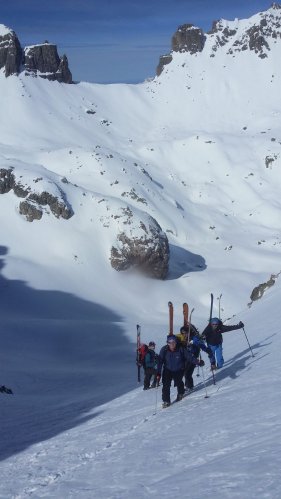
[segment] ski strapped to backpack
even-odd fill
[[[168,303],[169,313],[169,336],[172,335],[173,335],[173,304],[170,300]]]
[[[140,325],[137,325],[137,343],[136,358],[137,370],[138,382],[142,381],[141,380],[140,372],[141,368],[144,364],[145,357],[148,351],[148,345],[141,343],[141,329]]]
[[[191,324],[192,314],[194,310],[194,309],[193,307],[190,313],[189,322],[188,334],[188,338],[187,343],[189,343],[191,334]]]
[[[137,377],[139,383],[141,381],[140,374],[141,363],[140,362],[140,354],[141,336],[141,327],[138,325],[136,326],[137,330],[137,344],[136,355],[137,373]]]
[[[189,308],[187,303],[183,303],[183,325],[184,327],[188,327],[188,318]]]
[[[213,312],[213,294],[212,292],[210,296],[211,296],[210,312],[209,318],[209,322],[211,321]]]

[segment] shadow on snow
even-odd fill
[[[125,336],[120,325],[122,318],[109,309],[65,292],[38,290],[30,288],[24,281],[6,279],[0,274],[0,312],[1,316],[0,383],[12,388],[15,395],[0,395],[1,411],[0,417],[1,433],[0,459],[4,459],[38,442],[51,438],[96,416],[97,412],[89,414],[92,409],[125,393],[136,386],[133,358],[135,348]],[[0,245],[0,257],[6,255],[8,249]],[[0,258],[0,273],[5,261]]]
[[[170,244],[170,249],[169,272],[166,280],[171,280],[176,279],[188,273],[193,272],[203,271],[207,268],[206,263],[204,258],[200,255],[195,254],[180,247]]]

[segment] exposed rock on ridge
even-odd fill
[[[24,51],[24,61],[25,73],[28,75],[37,76],[37,75],[52,81],[56,80],[57,81],[67,83],[72,83],[72,75],[68,67],[68,61],[65,54],[61,59],[58,54],[56,45],[45,42],[45,44],[26,47]]]
[[[26,47],[23,51],[16,34],[11,30],[0,24],[0,69],[4,67],[4,73],[7,78],[13,74],[18,74],[24,70],[27,75],[37,76],[54,81],[66,83],[72,83],[72,75],[69,69],[66,54],[59,58],[56,45],[46,43]]]
[[[273,3],[271,8],[250,18],[248,26],[244,27],[240,25],[238,20],[232,21],[219,20],[213,22],[211,31],[206,36],[201,29],[195,27],[191,24],[185,24],[180,26],[172,38],[172,49],[171,53],[160,57],[159,63],[156,70],[157,77],[161,74],[165,65],[169,64],[173,58],[173,52],[187,52],[193,55],[203,51],[208,40],[208,50],[210,50],[210,57],[215,57],[217,51],[225,45],[228,49],[226,53],[230,55],[247,50],[255,52],[261,59],[268,57],[268,53],[270,50],[270,42],[276,43],[276,39],[281,39],[281,4]]]
[[[13,31],[7,28],[0,31],[0,69],[4,67],[4,71],[7,78],[10,75],[19,73],[22,59],[22,49],[19,41],[16,35]]]

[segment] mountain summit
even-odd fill
[[[66,83],[72,83],[72,76],[69,69],[66,54],[60,58],[58,54],[56,45],[50,44],[47,42],[40,44],[22,48],[15,32],[3,25],[0,25],[0,69],[3,68],[5,76],[8,77],[13,74],[18,74],[23,71],[26,75],[35,76]]]
[[[171,53],[160,57],[159,64],[156,71],[159,77],[165,65],[169,64],[173,58],[173,53],[177,52],[195,55],[203,51],[211,57],[215,57],[218,51],[222,51],[228,55],[233,56],[242,51],[253,51],[259,58],[267,58],[272,46],[277,43],[281,36],[281,4],[273,3],[271,7],[267,10],[259,13],[246,20],[241,20],[227,21],[223,19],[213,22],[212,30],[208,33],[204,33],[202,29],[191,24],[187,24],[181,25],[172,37],[172,49]]]

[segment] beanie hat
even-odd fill
[[[174,342],[178,341],[177,340],[176,336],[174,335],[169,335],[167,338],[167,343]]]
[[[151,346],[155,347],[155,342],[154,341],[150,341],[148,345],[150,347]]]
[[[219,318],[215,317],[210,320],[210,324],[219,324],[221,322]]]

